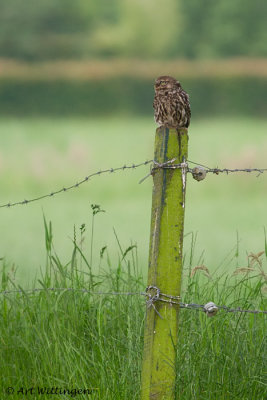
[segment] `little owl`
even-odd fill
[[[189,97],[187,93],[182,89],[180,82],[173,78],[169,76],[160,76],[155,82],[154,89],[155,87],[155,95],[153,104],[154,110],[155,119],[156,123],[162,126],[169,128],[179,128],[188,127],[190,123],[191,112],[190,108]]]

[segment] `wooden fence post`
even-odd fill
[[[167,169],[157,168],[153,174],[154,184],[153,190],[152,205],[149,260],[148,285],[153,285],[158,287],[162,293],[176,296],[180,295],[182,268],[182,259],[184,224],[185,198],[185,173],[180,169]],[[158,301],[153,304],[158,312],[152,307],[148,307],[145,324],[141,396],[141,400],[160,399],[174,399],[175,369],[179,306]],[[161,164],[176,157],[175,165],[187,159],[188,145],[187,128],[178,129],[157,128],[155,140],[155,153],[154,160]]]

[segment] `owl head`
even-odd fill
[[[155,89],[155,91],[161,91],[177,88],[181,88],[180,82],[175,79],[175,78],[168,76],[161,76],[156,79],[154,87]]]

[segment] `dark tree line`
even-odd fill
[[[238,56],[259,57],[267,56],[267,31],[266,26],[267,4],[266,0],[144,0],[63,0],[0,0],[0,57],[4,57],[31,60],[39,60],[65,58],[131,57],[154,58],[213,58]]]

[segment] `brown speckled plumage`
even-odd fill
[[[187,93],[182,89],[180,82],[173,78],[169,76],[160,76],[155,82],[155,95],[153,104],[154,110],[155,120],[157,124],[170,128],[176,128],[188,127],[190,123],[191,112],[190,108],[189,97]]]

